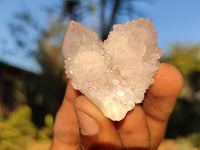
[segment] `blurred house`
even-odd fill
[[[17,89],[18,90],[21,90],[25,87],[22,87],[21,85],[18,84],[23,83],[30,82],[30,79],[36,78],[38,75],[28,71],[17,68],[11,65],[7,64],[0,60],[0,114],[3,114],[1,115],[6,116],[20,103],[21,99],[17,99],[20,98],[19,93],[17,93]],[[20,86],[21,86],[21,89],[20,88]],[[23,92],[25,91],[20,91]]]

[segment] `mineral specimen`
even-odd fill
[[[118,121],[123,119],[128,111],[134,108],[135,104],[143,102],[145,92],[153,82],[153,77],[159,66],[159,62],[158,60],[161,56],[163,52],[157,45],[157,34],[150,19],[145,19],[141,18],[121,25],[114,25],[114,30],[110,32],[108,39],[103,42],[99,39],[97,34],[90,29],[74,21],[70,21],[63,43],[63,52],[65,59],[65,66],[67,77],[71,79],[72,86],[76,89],[80,91],[90,99],[95,104],[101,109],[105,116],[115,121]]]

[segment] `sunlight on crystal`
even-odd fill
[[[159,64],[158,60],[161,56],[163,52],[157,45],[157,40],[158,38],[156,32],[150,19],[145,19],[141,18],[121,25],[114,25],[114,30],[109,33],[108,38],[103,43],[98,37],[96,33],[90,29],[74,21],[70,21],[63,43],[63,54],[65,58],[65,65],[67,77],[71,79],[72,86],[86,96],[101,109],[105,116],[113,120],[118,121],[123,119],[128,111],[134,108],[135,103],[141,103],[144,98],[144,94],[148,88],[153,82],[153,77],[159,68]]]
[[[123,96],[124,94],[124,92],[123,91],[119,91],[118,94],[119,96]]]

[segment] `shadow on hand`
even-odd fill
[[[114,145],[108,144],[96,144],[98,145],[93,145],[88,149],[91,150],[151,150],[148,148],[141,148],[137,147],[127,148],[122,148]],[[80,149],[83,150],[85,149]]]

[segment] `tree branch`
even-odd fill
[[[103,28],[104,30],[102,32],[103,36],[102,37],[104,41],[107,37],[111,27],[113,24],[114,23],[116,14],[120,5],[121,0],[115,0],[115,3],[112,13],[109,25],[105,28]],[[105,4],[105,1],[103,0],[102,1],[103,2],[104,1]]]

